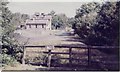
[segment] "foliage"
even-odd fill
[[[52,55],[51,63],[54,67],[55,66],[61,63],[60,57],[62,56],[56,54],[54,55]]]
[[[98,12],[100,7],[99,3],[93,3],[95,2],[91,3],[90,3],[82,5],[81,8],[77,9],[75,19],[76,19],[76,23],[74,29],[75,27],[76,32],[81,38],[85,39],[87,36],[88,38],[88,36],[91,32],[91,25],[92,27],[96,19],[97,13]]]
[[[75,19],[76,18],[71,17],[73,18],[68,18],[67,23],[68,28],[69,27],[73,27],[74,29]]]
[[[108,46],[114,45],[118,45],[118,40],[117,42],[118,38],[118,36],[119,32],[118,34],[119,30],[119,20],[118,22],[119,18],[118,16],[119,10],[118,12],[119,8],[118,3],[108,2],[104,4],[103,5],[97,17],[97,21],[95,25],[93,27],[94,31],[96,35],[93,34],[95,38],[95,39],[92,40],[92,43],[96,45],[110,45]],[[89,40],[91,43],[90,37]],[[94,43],[96,42],[99,44]]]
[[[52,10],[50,13],[47,14],[50,15],[53,17],[55,15],[55,11]]]
[[[47,60],[48,58],[46,54],[40,53],[40,55],[33,57],[31,57],[27,56],[25,60],[27,64],[32,64],[30,63],[34,64],[38,64],[36,65],[43,64],[45,65],[47,62]]]
[[[54,66],[65,65],[69,64],[69,62],[66,58],[65,60],[60,58],[63,58],[63,56],[58,54],[53,54],[51,58],[52,58],[51,61],[51,65]]]
[[[8,8],[4,5],[3,4],[2,11],[2,22],[1,26],[2,30],[1,37],[2,37],[1,41],[3,46],[2,47],[2,54],[4,55],[2,59],[2,62],[5,64],[10,65],[14,65],[12,64],[16,61],[15,60],[13,57],[15,54],[13,54],[13,47],[12,47],[15,43],[14,37],[12,36],[14,33],[15,28],[13,24],[11,24],[12,14]],[[7,46],[8,44],[9,47],[3,47],[6,45]],[[9,53],[8,57],[7,55],[7,51]],[[12,57],[9,56],[10,55],[12,55]]]
[[[45,54],[41,52],[37,57],[37,55],[33,57],[27,56],[26,55],[25,63],[29,64],[38,65],[47,65],[48,61],[48,54]],[[51,59],[52,57],[51,61],[51,65],[54,66],[58,66],[60,64],[67,64],[68,63],[67,60],[62,60],[60,59],[62,56],[56,54],[52,54],[54,55],[51,55]]]
[[[7,2],[3,0],[3,1],[0,2],[0,8],[2,12],[1,13],[1,21],[0,19],[1,23],[0,26],[2,30],[1,35],[1,40],[0,40],[2,44],[2,54],[6,54],[10,55],[16,59],[19,60],[21,60],[22,56],[21,56],[23,52],[22,48],[18,46],[20,45],[16,38],[15,37],[20,35],[16,33],[14,33],[14,32],[18,26],[24,22],[25,22],[25,21],[29,16],[27,14],[13,13],[11,12],[7,6],[7,4],[10,2]]]
[[[15,27],[19,27],[20,25],[24,25],[26,20],[29,19],[29,15],[26,14],[14,13],[12,15],[11,23],[16,25],[15,26]]]
[[[50,14],[52,15],[52,29],[62,29],[66,27],[68,17],[67,19],[67,16],[64,14],[55,14],[54,10],[53,12],[52,10]]]
[[[2,57],[2,63],[6,65],[15,66],[18,64],[17,60],[9,55],[5,54],[0,54],[0,57]]]
[[[116,45],[114,44],[119,42],[115,42],[118,40],[118,26],[119,28],[118,23],[119,25],[118,20],[118,9],[119,11],[118,7],[118,3],[114,2],[107,2],[103,4],[96,3],[92,2],[94,3],[90,3],[82,5],[81,8],[78,9],[76,13],[75,20],[76,18],[75,30],[78,35],[83,39],[84,39],[86,44],[89,45],[108,45],[112,46],[110,45]]]

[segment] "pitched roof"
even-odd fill
[[[36,19],[52,19],[52,16],[50,15],[34,15],[30,18],[33,19],[33,18]]]
[[[50,19],[51,21],[52,17],[51,15],[46,15],[42,14],[44,15],[36,14],[38,15],[35,14],[33,15],[32,16],[30,19],[26,20],[26,24],[28,25],[29,24],[47,24],[49,21]]]
[[[46,20],[28,20],[27,19],[26,24],[46,24],[50,21]]]

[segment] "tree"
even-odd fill
[[[78,10],[77,8],[75,19],[75,23],[77,23],[73,26],[75,26],[74,29],[75,27],[75,31],[82,39],[86,39],[89,35],[89,34],[94,33],[92,30],[92,26],[93,26],[96,20],[97,14],[99,12],[100,8],[101,5],[98,3],[93,2],[91,3],[83,4]]]
[[[75,24],[75,18],[71,17],[73,18],[68,18],[67,23],[68,28],[69,27],[73,27],[74,29],[73,25]]]
[[[6,64],[10,64],[14,62],[15,62],[15,58],[13,57],[10,56],[12,55],[8,56],[9,55],[5,53],[9,50],[11,50],[13,52],[11,48],[11,46],[7,47],[7,48],[3,46],[12,44],[13,40],[13,38],[9,36],[13,33],[14,29],[15,28],[11,26],[13,25],[10,24],[11,17],[12,19],[12,14],[8,8],[9,7],[6,7],[9,2],[5,1],[6,0],[1,0],[0,3],[0,43],[1,47],[0,45],[0,51],[3,51],[1,52],[0,53],[0,60],[1,62]],[[2,58],[2,62],[1,60]]]
[[[119,32],[119,5],[118,4],[120,3],[116,2],[107,2],[104,4],[103,5],[97,17],[98,18],[95,25],[94,24],[93,28],[95,32],[95,36],[94,34],[95,39],[91,40],[89,39],[91,38],[88,38],[91,43],[92,40],[93,45],[109,45],[110,46],[115,45],[116,46],[117,45],[118,47],[118,42],[119,38],[118,40]]]
[[[10,37],[10,34],[13,33],[14,29],[13,25],[11,23],[10,25],[10,20],[12,19],[12,15],[11,11],[8,9],[9,8],[5,6],[9,3],[6,2],[6,5],[4,1],[4,3],[2,2],[3,3],[2,6],[2,22],[1,26],[2,28],[2,32],[1,37],[2,35],[2,41],[3,45],[11,44],[11,42],[13,38]]]
[[[64,14],[56,14],[58,15],[54,15],[52,19],[52,28],[55,29],[62,29],[66,27],[68,17],[67,19],[67,16]]]
[[[23,28],[21,27],[19,26],[24,26],[25,24],[25,22],[28,18],[29,20],[29,15],[27,14],[15,13],[13,13],[12,16],[11,23],[16,25],[13,25],[17,28]]]
[[[55,15],[55,11],[52,10],[48,15],[51,15],[53,17]]]
[[[18,36],[20,35],[13,32],[16,30],[17,26],[17,24],[21,24],[18,22],[22,22],[19,20],[21,19],[21,15],[19,14],[16,15],[11,12],[8,8],[7,6],[8,2],[0,2],[1,8],[0,9],[2,10],[1,17],[2,21],[1,19],[1,25],[0,26],[2,30],[1,35],[2,50],[2,54],[6,54],[12,56],[14,58],[18,59],[18,55],[17,57],[18,53],[22,53],[22,48],[19,47],[19,43],[18,42],[15,38],[16,34]]]
[[[114,45],[118,45],[118,41],[119,27],[119,22],[118,24],[119,20],[118,18],[119,14],[118,16],[119,10],[118,12],[119,8],[119,5],[118,4],[120,3],[116,2],[107,2],[103,4],[96,3],[92,2],[94,3],[90,3],[80,6],[82,7],[78,9],[77,12],[76,17],[75,15],[76,22],[75,26],[76,28],[75,30],[78,35],[84,40],[87,45],[93,45],[102,46],[106,45],[110,46]]]

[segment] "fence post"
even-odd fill
[[[71,67],[72,61],[72,48],[70,46],[69,51],[69,63]]]
[[[2,66],[2,54],[1,56],[2,52],[2,45],[0,45],[0,56],[1,54],[0,59],[0,70]]]
[[[47,65],[49,69],[51,65],[51,50],[48,50],[48,62]]]
[[[48,47],[47,45],[48,53],[48,60],[47,65],[50,70],[51,64],[51,52],[53,48],[54,50],[54,46],[53,45],[49,45]]]
[[[25,65],[25,61],[26,51],[25,46],[23,46],[23,53],[22,64]]]
[[[91,48],[90,50],[91,46],[88,46],[88,70],[91,66]]]

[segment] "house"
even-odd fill
[[[27,29],[32,29],[36,28],[41,29],[46,29],[51,30],[51,22],[52,16],[51,15],[47,15],[46,13],[46,15],[43,13],[39,14],[41,13],[35,13],[30,19],[26,20],[26,24],[25,22],[26,26]]]

